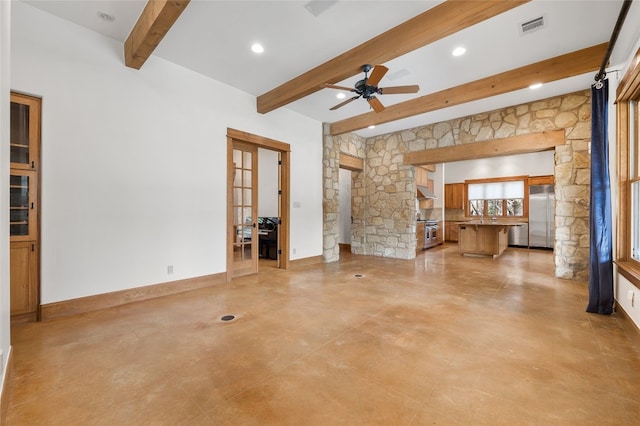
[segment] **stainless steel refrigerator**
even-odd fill
[[[554,220],[555,214],[555,198],[553,185],[533,185],[529,187],[529,247],[554,248],[555,226]]]

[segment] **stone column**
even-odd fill
[[[415,202],[416,198],[415,171],[414,166],[404,165],[404,154],[407,150],[406,143],[395,134],[389,134],[374,138],[367,142],[367,151],[365,184],[366,210],[365,215],[366,253],[377,256],[405,259],[414,259],[416,254],[415,223],[416,213]]]
[[[329,124],[323,123],[323,258],[324,262],[333,262],[339,260],[339,225],[338,221],[339,215],[339,153],[340,155],[339,143],[330,135],[329,128]]]
[[[558,113],[554,118],[555,124],[566,129],[566,144],[556,148],[555,159],[555,195],[556,199],[555,222],[556,228],[554,250],[556,268],[555,275],[562,278],[588,280],[590,240],[589,233],[590,173],[591,162],[589,148],[591,133],[590,119],[591,115],[590,97],[588,95],[574,94],[563,98]]]

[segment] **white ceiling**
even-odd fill
[[[316,16],[307,9],[308,1],[237,1],[192,0],[185,10],[154,52],[158,56],[252,94],[258,96],[432,7],[441,2],[423,0],[403,1],[381,0],[373,1],[345,0],[313,3],[328,8]],[[623,0],[534,0],[498,16],[386,63],[390,70],[379,86],[420,84],[420,93],[409,95],[384,95],[379,98],[387,106],[597,44],[609,41]],[[145,5],[146,0],[66,0],[22,0],[27,3],[75,23],[124,42]],[[371,136],[588,88],[596,72],[544,85],[535,91],[528,89],[437,111],[358,131],[363,136]],[[324,89],[285,107],[322,122],[333,122],[370,111],[366,101],[359,99],[334,112],[328,109],[342,101],[336,98],[337,90]],[[640,34],[640,2],[636,1],[632,5],[610,61],[614,65],[622,62],[632,54]],[[520,24],[544,15],[545,27],[529,34],[520,35]],[[255,42],[263,43],[266,51],[259,56],[251,52],[249,47]],[[337,84],[352,87],[362,77],[361,73]],[[451,50],[460,45],[468,50],[463,57],[452,57]],[[100,11],[116,18],[110,23],[98,17]],[[392,80],[397,72],[405,75]]]

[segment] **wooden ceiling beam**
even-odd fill
[[[337,135],[365,128],[371,125],[381,124],[421,114],[526,88],[533,83],[546,83],[582,74],[599,69],[601,60],[607,48],[607,42],[587,48],[532,64],[451,88],[386,107],[381,113],[369,112],[335,122],[330,125],[330,135]]]
[[[140,69],[187,6],[191,0],[148,0],[141,14],[124,44],[124,54],[126,66],[137,69]]]
[[[496,1],[478,0],[448,0],[360,45],[326,62],[262,95],[257,97],[257,112],[266,113],[300,99],[321,89],[323,83],[334,84],[359,73],[363,64],[381,64],[500,14],[530,1],[530,0]]]
[[[404,164],[419,166],[424,165],[493,157],[547,151],[565,143],[565,130],[556,130],[491,140],[412,152],[404,154]]]

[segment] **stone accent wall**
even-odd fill
[[[414,259],[416,252],[416,200],[415,167],[403,165],[403,155],[407,150],[407,145],[395,134],[391,134],[384,138],[367,139],[367,157],[365,161],[366,176],[364,181],[365,191],[366,214],[364,220],[365,226],[366,243],[361,254],[366,254],[403,259]]]
[[[556,231],[555,252],[556,276],[582,280],[588,279],[589,243],[589,204],[590,156],[588,151],[590,139],[591,102],[589,89],[578,92],[511,107],[377,136],[366,140],[364,180],[353,186],[352,209],[365,227],[354,227],[354,241],[358,240],[360,245],[351,245],[354,253],[400,258],[413,258],[415,254],[415,172],[413,167],[403,165],[403,153],[408,152],[464,144],[560,129],[565,129],[566,144],[557,148],[555,157],[556,195]],[[334,138],[344,152],[361,154],[360,147],[351,136],[341,135]]]
[[[347,133],[342,135],[338,135],[333,138],[339,147],[339,151],[345,154],[350,155],[357,158],[364,159],[366,156],[366,139],[354,133]]]

